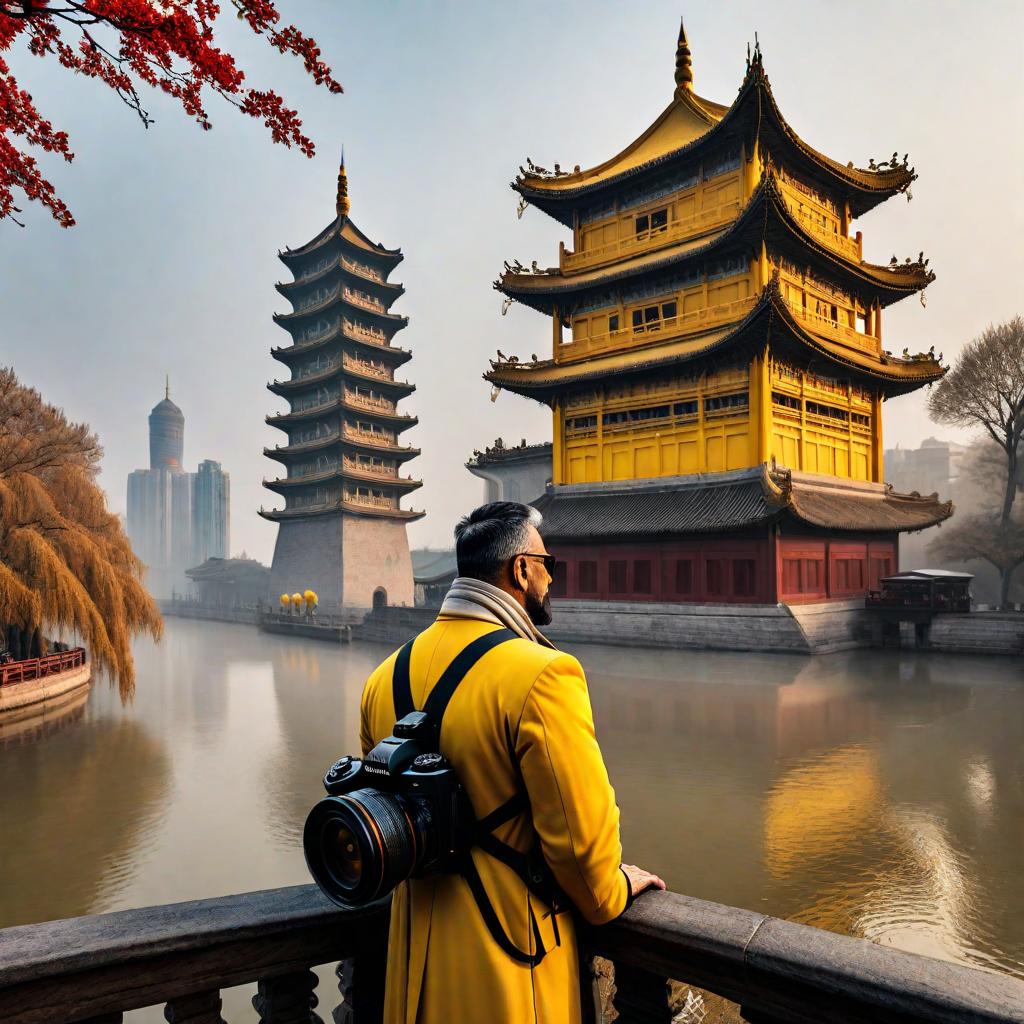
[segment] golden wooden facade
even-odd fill
[[[510,269],[495,285],[509,297],[552,316],[552,357],[530,363],[499,359],[485,376],[497,386],[546,402],[553,410],[553,483],[570,484],[722,472],[766,464],[861,481],[883,481],[881,401],[941,377],[942,369],[931,357],[897,359],[882,349],[882,310],[888,304],[922,289],[934,278],[924,261],[881,267],[864,261],[861,232],[851,234],[854,218],[908,187],[916,174],[904,162],[864,171],[842,166],[813,150],[790,130],[776,107],[757,51],[736,102],[729,109],[693,94],[688,47],[680,32],[674,101],[644,135],[613,159],[591,170],[551,174],[532,167],[512,184],[526,200],[572,229],[572,250],[561,244],[558,266],[545,270]]]

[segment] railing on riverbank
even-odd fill
[[[267,1022],[318,1022],[315,966],[336,963],[342,1002],[333,1012],[335,1024],[375,1024],[381,1020],[388,911],[383,904],[362,913],[341,912],[309,885],[18,927],[0,931],[0,1018],[8,1024],[117,1024],[125,1011],[162,1003],[167,1021],[219,1024],[222,989],[257,982],[256,1019]],[[618,920],[586,935],[590,951],[615,963],[615,992],[611,1000],[622,1024],[670,1024],[669,978],[715,993],[740,1005],[743,1019],[759,1024],[911,1024],[927,1022],[1006,1024],[1024,1022],[1024,983],[1011,977],[922,957],[755,913],[668,893],[647,893]]]
[[[0,665],[0,686],[20,683],[43,678],[83,666],[86,659],[86,653],[84,647],[77,647],[70,650],[40,657],[16,661]]]

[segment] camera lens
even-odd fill
[[[346,908],[360,907],[382,897],[415,871],[427,847],[428,816],[419,802],[400,795],[362,788],[342,796],[328,796],[314,806],[306,821],[303,838],[306,860],[315,881],[332,901]]]

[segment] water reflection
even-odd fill
[[[819,658],[590,647],[578,650],[588,674],[597,728],[621,806],[626,856],[657,871],[677,890],[924,952],[1024,974],[1024,884],[1018,866],[1024,830],[1024,685],[1014,660],[912,656],[895,652],[856,652]],[[338,754],[356,749],[362,682],[390,648],[365,645],[341,646],[260,635],[248,627],[170,620],[163,645],[137,644],[139,684],[134,703],[126,707],[100,682],[56,733],[41,729],[0,748],[0,925],[298,883],[308,880],[298,835],[309,807],[320,796],[322,771]]]

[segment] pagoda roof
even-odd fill
[[[766,146],[779,164],[799,169],[826,192],[849,201],[854,218],[907,188],[917,175],[907,164],[863,169],[831,159],[806,143],[783,118],[775,99],[758,49],[753,56],[734,103],[727,106],[703,99],[681,84],[677,86],[675,97],[650,128],[618,154],[596,167],[555,175],[537,172],[533,164],[510,184],[525,200],[571,228],[574,211],[643,177],[655,174],[727,143],[748,142],[748,157],[755,140]]]
[[[422,511],[380,508],[343,500],[316,506],[276,510],[265,510],[261,508],[258,513],[261,517],[274,522],[343,513],[372,518],[385,518],[398,519],[410,522],[423,518],[426,513]]]
[[[283,493],[299,489],[304,485],[316,484],[335,479],[346,479],[370,483],[407,492],[422,487],[422,481],[408,477],[388,476],[384,474],[350,468],[342,464],[326,469],[322,472],[309,474],[299,477],[288,477],[271,480],[263,479],[263,486],[278,493]]]
[[[264,448],[263,453],[266,457],[285,464],[307,456],[312,453],[336,447],[351,448],[393,459],[400,463],[419,457],[421,450],[417,448],[385,444],[379,445],[353,438],[351,434],[347,435],[334,431],[328,435],[308,441],[295,444]]]
[[[586,541],[590,539],[660,537],[733,531],[788,519],[808,526],[851,532],[906,532],[929,528],[953,515],[953,503],[940,501],[936,495],[927,496],[898,494],[886,485],[838,479],[759,465],[745,470],[610,483],[553,486],[532,503],[545,517],[542,528],[546,541]]]
[[[565,390],[594,384],[606,379],[642,375],[678,368],[699,372],[733,356],[749,357],[766,349],[794,360],[797,364],[824,375],[843,375],[869,386],[878,387],[887,397],[907,393],[941,378],[946,370],[932,358],[902,359],[855,350],[805,329],[781,294],[777,275],[762,291],[748,314],[740,321],[712,330],[599,355],[574,363],[556,363],[553,359],[530,362],[493,361],[483,378],[498,387],[547,403]]]
[[[362,346],[367,350],[391,361],[396,368],[413,357],[410,351],[383,341],[370,340],[348,328],[340,321],[315,339],[296,342],[289,346],[279,346],[271,349],[271,356],[289,365],[293,358],[305,356],[339,340],[344,342]]]
[[[340,304],[357,311],[361,316],[368,316],[390,325],[403,327],[408,324],[408,317],[373,308],[345,296],[343,287],[339,286],[335,291],[320,302],[304,309],[281,314],[277,313],[273,314],[273,321],[282,326],[301,321],[307,318],[321,314],[335,305]]]
[[[464,464],[471,472],[475,469],[482,467],[498,465],[502,466],[517,462],[529,462],[550,459],[552,452],[552,442],[541,442],[528,445],[524,443],[519,445],[508,447],[498,443],[481,451],[475,451],[470,459]]]
[[[380,409],[371,409],[349,400],[342,395],[322,404],[303,409],[275,415],[266,415],[265,422],[272,426],[283,426],[322,416],[336,410],[345,410],[372,420],[379,420],[385,422],[397,432],[401,432],[418,424],[418,417]]]
[[[725,228],[606,266],[568,275],[559,271],[535,274],[506,273],[494,282],[495,289],[539,311],[552,314],[555,306],[569,297],[578,302],[613,285],[663,271],[677,270],[736,248],[759,246],[762,241],[804,265],[809,256],[826,267],[836,279],[855,292],[867,291],[886,306],[926,287],[936,276],[921,263],[887,266],[852,260],[834,249],[801,224],[789,208],[776,175],[768,172],[736,220]]]
[[[347,379],[352,378],[370,385],[382,391],[389,391],[400,399],[415,392],[416,385],[406,382],[380,377],[375,374],[362,372],[342,362],[338,362],[306,376],[287,380],[275,380],[267,384],[267,389],[277,395],[286,396],[335,378]]]
[[[319,282],[333,273],[339,273],[357,278],[360,284],[365,284],[382,292],[393,302],[405,292],[404,284],[397,282],[391,282],[363,272],[353,265],[345,266],[343,262],[344,257],[339,255],[326,266],[309,276],[298,277],[292,281],[276,282],[274,287],[281,294],[287,297],[292,293]]]
[[[293,261],[301,261],[303,257],[315,254],[326,248],[333,241],[337,241],[341,247],[361,252],[392,268],[398,265],[404,257],[399,248],[391,249],[373,241],[357,227],[350,217],[345,214],[339,214],[334,220],[309,242],[295,249],[286,249],[278,254],[280,259],[287,264]]]

